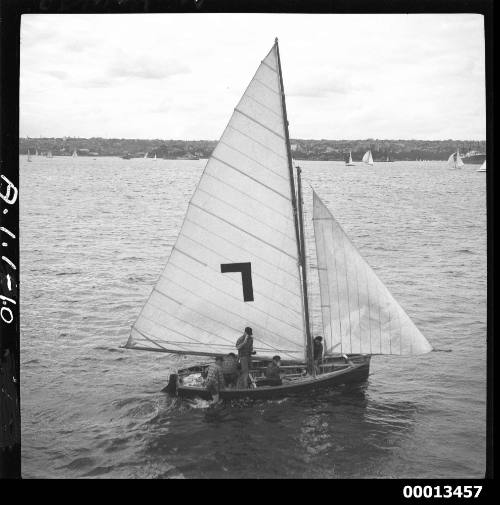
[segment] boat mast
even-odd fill
[[[290,144],[286,106],[278,41],[275,37],[275,44],[277,57],[281,96],[281,101],[284,123],[285,139],[286,143],[291,195],[291,199],[293,211],[297,246],[299,261],[299,275],[302,269],[302,294],[304,313],[306,336],[306,343],[308,367],[310,372],[314,373],[314,367],[312,366],[311,339],[307,292],[307,284],[305,264],[305,249],[301,242],[301,236],[299,233],[299,227],[296,196],[295,191],[293,164]],[[300,210],[302,210],[301,194],[299,197],[299,202]],[[300,212],[300,218],[302,224],[302,212]],[[300,186],[300,176],[298,179]]]
[[[299,220],[300,230],[300,242],[302,254],[301,255],[302,278],[304,301],[304,308],[306,323],[306,342],[308,371],[314,376],[317,374],[313,365],[314,358],[313,357],[313,350],[312,337],[310,332],[309,321],[308,296],[307,286],[306,267],[305,240],[303,220],[303,204],[301,178],[301,168],[297,164],[297,179],[298,201]]]

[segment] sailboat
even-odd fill
[[[371,150],[368,150],[363,157],[362,160],[365,164],[372,165],[374,164],[372,155]]]
[[[39,156],[38,148],[37,150],[36,148],[35,156]]]
[[[355,166],[355,162],[354,164],[352,158],[352,153],[350,150],[348,158],[346,160],[346,166]]]
[[[144,159],[148,158],[148,152],[146,152],[144,156]]]
[[[52,158],[53,156],[51,151],[49,150],[47,153],[46,157],[48,158]]]
[[[72,154],[73,159],[74,158],[78,157],[77,151],[76,148],[75,148]]]
[[[212,398],[202,381],[208,365],[206,358],[234,352],[236,340],[248,325],[253,329],[255,355],[251,367],[252,387],[220,390],[220,399],[280,397],[367,380],[371,354],[415,355],[431,351],[432,347],[361,256],[318,194],[313,193],[313,223],[320,289],[322,321],[325,352],[321,366],[314,366],[308,291],[301,170],[293,165],[278,43],[277,39],[260,65],[238,104],[207,163],[190,201],[181,228],[166,265],[130,332],[125,348],[197,356],[205,360],[171,374],[165,391],[183,398]],[[263,378],[265,368],[274,355],[281,355],[284,374],[281,385],[269,386]]]
[[[451,155],[449,157],[447,162],[451,170],[452,169],[458,169],[463,168],[464,164],[461,159],[460,154],[458,149],[456,152]]]
[[[154,161],[158,160],[157,159],[157,155],[155,152]]]
[[[479,172],[486,172],[486,160],[485,160],[480,167],[480,168],[475,171]]]
[[[27,159],[28,162],[32,162],[30,151],[28,148]]]

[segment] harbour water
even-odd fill
[[[340,162],[302,162],[303,180],[317,191],[362,254],[436,350],[449,350],[416,357],[373,356],[368,384],[358,389],[332,391],[311,396],[228,406],[217,416],[207,417],[203,401],[189,403],[171,399],[160,391],[166,384],[170,373],[181,363],[191,362],[170,355],[122,349],[132,325],[168,258],[190,198],[206,161],[101,158],[33,157],[31,162],[20,156],[21,375],[22,477],[104,477],[201,478],[272,477],[386,478],[395,477],[456,478],[484,476],[486,441],[486,174],[476,173],[477,166],[467,165],[461,170],[449,170],[444,162],[399,162],[349,167]],[[309,258],[314,334],[321,333],[314,257]],[[306,193],[306,226],[310,219],[310,193]]]

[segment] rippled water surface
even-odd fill
[[[203,402],[175,402],[160,391],[181,359],[167,355],[121,349],[133,323],[168,258],[190,198],[206,161],[97,158],[34,158],[30,164],[23,155],[20,162],[22,470],[24,477],[419,477],[483,477],[485,470],[486,334],[486,225],[485,174],[475,172],[476,165],[450,172],[443,162],[376,163],[374,167],[346,167],[336,162],[302,162],[304,178],[321,196],[363,255],[435,348],[452,350],[412,358],[373,357],[368,384],[356,390],[338,390],[314,396],[228,406],[217,416],[207,416]],[[310,257],[314,332],[321,332],[314,254]],[[306,224],[310,232],[310,194],[306,192]]]

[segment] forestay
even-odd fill
[[[211,354],[235,351],[235,342],[247,325],[253,328],[254,348],[259,356],[269,357],[278,354],[289,359],[304,359],[304,330],[298,260],[298,247],[295,233],[281,94],[276,44],[261,64],[237,106],[204,171],[190,202],[178,238],[165,268],[133,327],[126,347],[196,354]]]
[[[313,201],[313,217],[320,286],[321,304],[326,352],[341,353],[386,354],[420,354],[433,350],[430,345],[359,253],[321,199],[314,192]]]

